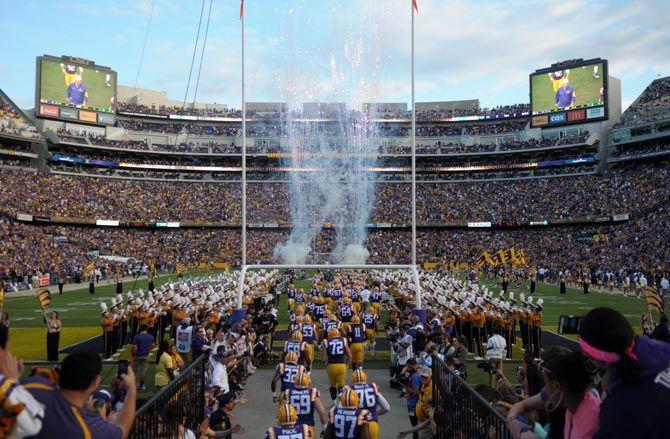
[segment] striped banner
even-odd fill
[[[51,294],[49,290],[47,289],[41,289],[43,290],[38,290],[36,294],[38,300],[40,304],[40,308],[43,310],[48,306],[51,304]]]

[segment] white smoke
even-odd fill
[[[324,106],[303,107],[303,114],[288,113],[283,125],[286,135],[283,152],[288,154],[284,164],[290,168],[288,183],[293,228],[286,243],[277,245],[273,255],[284,264],[301,264],[320,255],[310,253],[313,247],[319,252],[329,252],[331,262],[354,264],[365,264],[370,252],[364,247],[369,220],[375,201],[375,185],[380,151],[378,127],[374,122],[376,109],[366,112],[361,111],[364,103],[380,101],[380,77],[382,60],[387,58],[388,38],[383,18],[389,19],[387,2],[372,2],[376,12],[358,20],[334,21],[332,40],[324,45],[314,45],[310,38],[302,38],[305,21],[300,19],[301,10],[287,11],[283,22],[287,28],[281,39],[284,55],[277,73],[284,69],[284,75],[278,74],[278,83],[290,108],[301,108],[304,103],[320,103]],[[325,118],[330,120],[326,123],[304,123],[303,118]],[[332,224],[334,238],[330,233],[320,234],[325,223]],[[330,77],[323,81],[324,73]]]
[[[275,248],[273,252],[275,259],[279,259],[283,264],[294,265],[306,264],[308,255],[311,251],[310,247],[304,243],[300,243],[290,240],[284,244],[278,244]]]
[[[342,253],[335,256],[339,257],[339,263],[344,264],[365,264],[370,253],[363,245],[357,244],[348,244]]]

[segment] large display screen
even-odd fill
[[[93,62],[81,59],[69,57],[58,58],[47,56],[37,58],[36,112],[38,116],[92,124],[113,125],[115,121],[117,82],[117,76],[116,72],[107,67],[97,66]]]
[[[607,109],[607,60],[598,59],[589,61],[580,61],[573,63],[562,63],[553,67],[539,70],[530,75],[531,126],[535,128],[596,121],[606,119],[608,114]]]

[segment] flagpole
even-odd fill
[[[245,38],[244,23],[245,19],[244,8],[244,0],[242,0],[240,17],[241,23],[241,87],[242,109],[242,254],[241,263],[242,267],[246,267],[247,243],[247,229],[246,225],[247,221],[246,200],[246,110],[245,87]],[[243,276],[238,287],[240,293],[237,298],[237,308],[241,310],[242,306]]]
[[[416,269],[417,265],[416,242],[417,238],[416,225],[416,119],[415,96],[415,67],[414,63],[415,45],[415,0],[410,0],[411,24],[411,104],[412,108],[411,131],[412,182],[412,266]],[[421,310],[421,301],[420,286],[417,278],[415,280],[416,308]]]

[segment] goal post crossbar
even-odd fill
[[[264,269],[266,270],[307,269],[344,269],[373,270],[377,269],[384,270],[409,270],[414,280],[416,308],[421,310],[421,304],[422,296],[418,271],[416,265],[406,264],[379,264],[381,265],[367,264],[253,264],[249,265],[243,265],[240,272],[240,276],[237,288],[237,309],[242,309],[243,295],[244,291],[243,289],[247,271]]]

